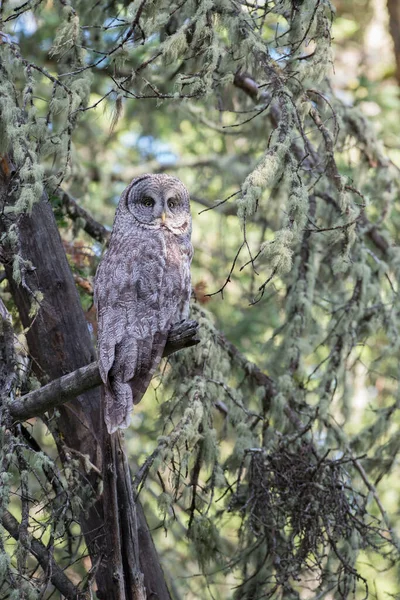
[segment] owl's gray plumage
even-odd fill
[[[190,239],[191,233],[191,218],[188,192],[180,180],[174,177],[163,175],[145,175],[133,180],[121,195],[114,222],[109,247],[98,268],[95,278],[94,289],[98,320],[98,361],[105,394],[105,420],[109,433],[129,425],[132,407],[140,401],[148,386],[161,358],[170,328],[175,323],[187,318],[191,291],[190,267],[193,251]]]

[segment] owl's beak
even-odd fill
[[[161,217],[162,223],[165,224],[166,219],[166,215],[165,211],[163,211]]]

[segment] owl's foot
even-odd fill
[[[198,337],[198,323],[193,320],[184,320],[172,326],[169,333],[163,356],[165,357],[179,350],[199,344],[200,340]]]

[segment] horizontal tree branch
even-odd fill
[[[25,420],[36,416],[42,414],[48,410],[59,406],[81,394],[101,384],[101,379],[97,361],[78,369],[56,380],[13,401],[9,406],[9,410],[11,417],[15,420]]]
[[[56,194],[60,199],[67,215],[73,220],[81,219],[84,220],[83,230],[87,233],[94,239],[102,243],[106,242],[110,236],[111,232],[98,222],[84,209],[79,205],[77,200],[72,197],[69,193],[58,187]]]
[[[84,593],[79,592],[78,588],[70,581],[61,568],[60,568],[43,543],[33,537],[25,542],[24,546],[38,561],[45,573],[49,573],[51,582],[60,593],[68,600],[78,600],[85,597]],[[1,524],[15,540],[19,541],[19,537],[20,524],[8,510],[3,510],[1,518]]]
[[[25,420],[44,413],[48,410],[59,406],[73,399],[88,390],[98,386],[102,384],[97,362],[94,362],[53,381],[48,384],[13,401],[9,406],[10,417],[15,420]],[[245,373],[255,386],[264,388],[267,403],[275,393],[275,386],[273,380],[250,361],[230,342],[220,333],[218,337],[218,342],[231,358]],[[163,356],[166,357],[179,350],[195,345],[200,341],[196,338],[198,327],[196,321],[185,321],[171,330]]]
[[[67,402],[102,383],[97,361],[78,369],[56,380],[13,401],[9,406],[10,417],[14,420],[25,420],[44,413],[48,410],[59,406]],[[198,327],[197,322],[188,320],[178,324],[171,329],[164,352],[163,356],[166,357],[179,350],[190,347],[200,342],[197,337]]]

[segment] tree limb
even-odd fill
[[[94,239],[102,243],[106,242],[110,236],[110,232],[104,226],[99,223],[84,209],[78,204],[77,200],[72,197],[69,193],[59,187],[56,192],[56,194],[60,199],[67,215],[73,220],[81,219],[84,220],[83,230],[87,233]]]
[[[13,401],[9,406],[10,416],[15,420],[26,420],[35,416],[42,414],[48,410],[57,407],[87,391],[102,384],[97,362],[93,362],[84,367],[78,369],[58,379],[52,381],[48,384]]]
[[[273,127],[276,128],[281,120],[281,111],[278,102],[274,101],[273,97],[270,92],[264,89],[261,91],[257,84],[248,73],[236,72],[234,80],[234,85],[246,93],[255,103],[262,102],[267,105],[270,104],[268,114],[270,120]],[[298,161],[302,164],[304,168],[321,170],[322,167],[319,163],[318,157],[315,151],[308,146],[307,150],[311,156],[306,156],[304,148],[294,140],[291,145],[291,150]]]
[[[9,406],[10,416],[15,420],[25,420],[41,414],[52,408],[55,408],[67,402],[102,383],[97,362],[92,363],[76,370],[20,398],[13,401]],[[234,362],[242,368],[248,378],[252,380],[254,385],[265,389],[265,398],[271,398],[275,393],[275,386],[273,380],[250,361],[230,342],[220,333],[218,337],[218,342]],[[196,337],[198,327],[196,321],[187,321],[177,325],[171,330],[163,356],[166,357],[179,350],[196,344],[200,341]]]
[[[235,345],[226,339],[224,335],[220,333],[218,337],[218,340],[220,344],[225,350],[233,362],[239,365],[243,370],[248,378],[251,379],[254,385],[265,389],[265,396],[269,398],[275,395],[276,391],[274,382],[270,377],[260,370],[258,366],[247,359],[238,349]]]
[[[58,379],[52,381],[46,385],[12,402],[9,407],[11,417],[15,420],[25,420],[43,413],[50,409],[55,408],[93,388],[98,386],[102,383],[97,362],[93,362],[88,365],[80,368]],[[173,327],[170,332],[164,352],[164,358],[179,350],[195,345],[199,342],[197,335],[198,327],[196,321],[186,321]]]
[[[45,573],[49,572],[51,582],[60,593],[68,600],[78,600],[85,597],[68,578],[59,566],[46,548],[43,543],[31,536],[26,543],[22,542],[24,546],[38,561]],[[2,526],[6,529],[15,540],[21,541],[19,534],[20,524],[7,509],[2,512],[1,522]]]

